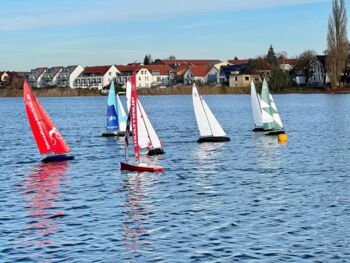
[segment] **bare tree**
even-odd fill
[[[297,63],[294,68],[293,70],[295,73],[296,74],[300,74],[304,75],[305,79],[305,82],[308,83],[308,81],[312,73],[310,70],[312,61],[316,56],[317,55],[316,51],[312,50],[307,50],[302,53],[301,53],[297,59]]]
[[[333,6],[332,13],[329,18],[328,26],[327,45],[328,46],[327,53],[327,57],[326,64],[327,70],[330,76],[331,83],[333,88],[339,87],[341,75],[344,71],[346,66],[347,60],[348,43],[347,34],[347,20],[346,9],[345,5],[344,0],[333,0]]]

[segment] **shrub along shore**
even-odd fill
[[[83,89],[57,88],[42,88],[40,89],[33,89],[35,96],[42,97],[58,97],[81,96],[102,96],[106,95],[97,90]],[[192,86],[172,86],[174,87],[158,88],[142,88],[138,89],[138,95],[190,95],[192,92]],[[350,93],[350,87],[346,87],[341,89],[334,90],[329,88],[307,87],[291,87],[293,88],[282,89],[278,91],[272,91],[273,94],[281,94],[300,93],[304,94],[313,93],[323,93],[330,94],[335,93],[339,94],[346,93]],[[200,93],[204,95],[213,94],[250,94],[250,88],[231,88],[227,86],[199,86],[198,89]],[[17,89],[0,89],[0,97],[23,97],[23,90]],[[118,92],[125,92],[125,90],[118,89]]]

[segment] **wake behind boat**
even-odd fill
[[[37,98],[33,94],[31,89],[27,81],[25,80],[23,85],[24,95],[24,100],[28,119],[35,140],[40,153],[46,156],[40,161],[45,162],[49,162],[70,160],[74,159],[74,156],[65,155],[71,150],[60,133],[51,120],[49,116],[44,109]]]
[[[152,146],[152,136],[156,135],[154,130],[154,134],[150,134],[148,129],[151,128],[146,124],[148,119],[148,118],[138,98],[136,87],[136,73],[134,72],[133,74],[131,86],[130,102],[129,115],[127,121],[126,131],[125,138],[125,156],[126,162],[121,162],[121,170],[126,170],[142,172],[161,172],[164,168],[161,166],[155,166],[151,164],[140,162],[140,150],[149,148]],[[132,136],[134,147],[133,146],[134,158],[135,163],[128,163],[128,150],[130,130],[130,125],[132,128]],[[157,148],[151,148],[152,149],[158,149]]]
[[[225,132],[206,103],[204,99],[200,96],[196,87],[193,83],[192,93],[192,97],[195,114],[196,119],[200,134],[200,138],[196,141],[199,143],[206,142],[217,142],[230,141],[230,139]]]
[[[102,133],[102,136],[106,137],[113,136],[124,136],[125,134],[126,122],[126,114],[123,107],[121,102],[119,96],[115,94],[115,88],[113,80],[110,85],[109,94],[108,92],[107,114],[107,118],[106,131]]]

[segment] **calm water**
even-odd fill
[[[77,160],[66,163],[42,164],[28,124],[22,99],[0,99],[1,136],[0,199],[0,262],[350,262],[350,113],[350,95],[276,95],[275,99],[289,136],[288,145],[278,145],[277,139],[250,132],[253,126],[249,96],[242,95],[206,96],[207,102],[232,140],[226,144],[197,144],[198,134],[190,96],[141,97],[148,114],[165,145],[166,155],[154,158],[167,169],[163,174],[121,172],[118,167],[124,153],[123,139],[100,138],[105,122],[106,97],[40,98],[40,100],[71,147]]]

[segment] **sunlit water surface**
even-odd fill
[[[76,160],[65,163],[41,164],[25,113],[23,99],[0,99],[1,136],[0,199],[0,262],[350,262],[350,176],[349,172],[350,128],[350,95],[276,95],[275,100],[289,136],[288,145],[278,145],[277,138],[251,132],[253,126],[249,95],[212,95],[204,98],[231,139],[229,143],[197,144],[198,133],[190,96],[158,96],[140,97],[146,110],[164,144],[166,154],[152,159],[166,168],[163,174],[120,172],[119,163],[124,157],[124,139],[101,138],[105,123],[106,97],[39,98],[71,148]]]

